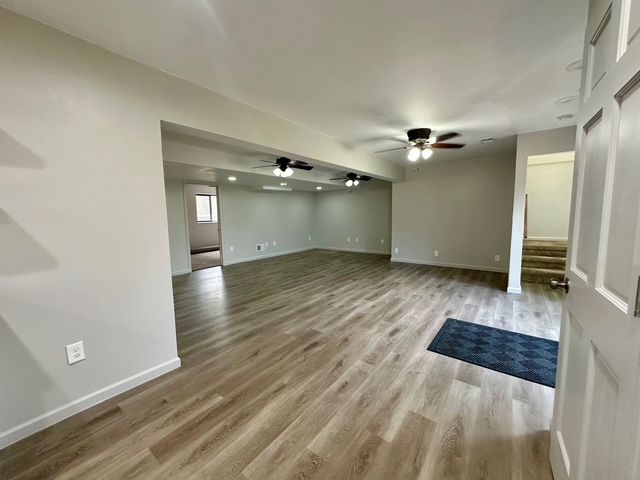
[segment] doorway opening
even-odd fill
[[[217,186],[186,183],[184,187],[188,226],[189,246],[192,271],[221,266],[221,259],[218,196]]]
[[[534,283],[547,283],[554,278],[563,278],[565,269],[570,216],[571,196],[575,155],[573,151],[558,153],[528,156],[527,164],[524,227],[524,241],[522,261],[522,281]]]

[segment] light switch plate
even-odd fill
[[[437,251],[434,251],[434,257],[438,257],[439,255],[439,251],[435,250]]]
[[[499,262],[500,260],[500,255],[496,254],[495,256],[494,254],[494,260],[495,262]]]
[[[84,342],[80,341],[66,346],[66,351],[68,364],[71,365],[85,359],[85,353],[83,343]]]
[[[399,253],[399,249],[398,248],[394,248],[394,253],[397,254]]]
[[[230,246],[230,248],[229,246],[230,252],[234,252],[235,248],[234,250],[234,246]]]

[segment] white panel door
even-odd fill
[[[640,473],[640,281],[640,42],[638,31],[640,24],[640,0],[591,0],[585,43],[585,51],[572,203],[571,235],[566,275],[570,283],[563,312],[556,396],[551,432],[550,459],[555,479],[639,480]]]

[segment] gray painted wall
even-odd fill
[[[527,168],[527,234],[529,239],[540,239],[567,240],[568,236],[571,202],[571,198],[574,164],[573,160],[555,163],[529,164]]]
[[[391,184],[383,182],[373,182],[349,193],[345,190],[324,192],[263,192],[251,187],[225,184],[220,186],[220,222],[223,239],[224,265],[313,248],[324,248],[382,253],[389,253],[391,234]],[[166,180],[169,233],[173,275],[189,272],[185,229],[185,218],[184,203],[178,193],[182,185],[180,180]],[[266,251],[256,252],[257,243],[267,243]]]
[[[509,252],[515,159],[513,155],[499,158],[478,158],[453,162],[441,161],[421,164],[419,172],[407,171],[407,182],[393,184],[392,216],[392,247],[398,249],[398,253],[392,252],[392,260],[417,263],[455,265],[463,267],[490,270],[507,271],[509,263]],[[500,261],[494,261],[494,254],[500,255]],[[437,249],[439,256],[433,255]]]
[[[187,208],[189,235],[190,248],[195,249],[212,246],[219,246],[219,240],[218,223],[197,223],[195,194],[199,193],[216,194],[216,187],[193,184],[184,184],[185,200]]]
[[[327,248],[384,253],[390,253],[391,229],[391,183],[373,181],[358,188],[354,189],[352,193],[346,190],[320,192],[316,194],[316,200],[314,221],[315,243],[319,248]]]
[[[307,249],[314,245],[308,237],[313,234],[314,193],[306,192],[266,192],[247,187],[225,184],[219,186],[220,218],[224,261],[225,265],[233,263]],[[257,252],[255,246],[260,243],[268,243],[265,252]]]

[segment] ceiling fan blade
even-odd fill
[[[295,160],[295,161],[290,162],[290,165],[310,165],[307,162],[299,160]]]
[[[336,178],[330,178],[329,180],[333,181],[334,180],[347,180],[347,177],[338,177]]]
[[[383,153],[392,151],[403,150],[411,147],[407,146],[404,146],[406,147],[400,147],[383,150],[377,151],[373,153]]]
[[[270,164],[272,165],[267,165],[257,166],[251,167],[254,169],[263,168],[278,167],[278,165],[276,164]]]
[[[452,133],[447,133],[442,135],[436,136],[433,142],[433,143],[437,143],[441,142],[460,136],[460,134],[455,132],[450,132]]]
[[[303,165],[299,164],[289,164],[289,167],[308,171],[313,169],[314,167],[310,165],[306,164]]]
[[[358,175],[357,178],[358,180],[367,181],[371,180],[372,177],[364,175]]]
[[[266,163],[273,164],[275,163],[271,160],[267,160],[261,159],[259,161]]]
[[[431,148],[448,149],[457,149],[461,148],[465,146],[465,144],[447,143],[434,143],[430,145]]]

